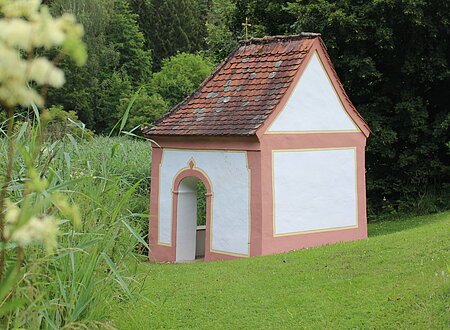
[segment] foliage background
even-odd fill
[[[420,1],[416,0],[395,1],[389,0],[366,1],[352,0],[171,0],[46,0],[53,12],[72,11],[85,26],[89,55],[88,65],[80,69],[69,63],[64,63],[69,81],[63,89],[50,92],[50,105],[62,105],[65,111],[75,111],[81,121],[97,133],[108,133],[126,109],[127,101],[139,86],[146,85],[130,114],[128,128],[132,129],[141,124],[150,124],[168,109],[192,92],[211,71],[213,66],[223,60],[243,37],[242,23],[248,17],[252,26],[249,34],[255,37],[311,31],[321,33],[337,71],[350,97],[369,124],[373,132],[367,147],[367,187],[370,219],[385,214],[433,212],[450,207],[450,157],[449,152],[450,130],[450,73],[449,66],[450,2],[443,0]]]
[[[427,213],[450,207],[449,134],[449,2],[442,0],[423,1],[291,0],[45,0],[54,15],[73,12],[85,26],[90,61],[82,68],[65,59],[58,63],[68,75],[64,89],[48,91],[49,108],[40,114],[36,107],[12,109],[7,103],[9,127],[0,140],[0,175],[4,184],[2,190],[2,215],[11,218],[13,206],[20,209],[20,217],[31,223],[59,221],[55,230],[45,237],[55,240],[54,250],[41,248],[46,241],[37,239],[26,244],[19,240],[6,238],[2,220],[0,253],[0,323],[2,328],[113,328],[107,313],[124,302],[136,305],[136,298],[154,306],[158,318],[163,305],[180,307],[180,299],[167,300],[173,290],[190,297],[167,280],[167,274],[151,275],[149,289],[158,296],[140,295],[146,284],[147,269],[135,278],[137,263],[146,248],[151,155],[147,142],[123,137],[108,137],[121,118],[128,118],[125,129],[137,132],[139,125],[150,124],[194,90],[211,71],[243,38],[242,23],[248,16],[252,25],[251,36],[297,33],[301,31],[321,32],[337,70],[352,99],[374,131],[367,147],[367,179],[369,214],[372,219],[402,213]],[[391,262],[379,288],[391,283],[398,295],[386,301],[401,301],[394,313],[385,313],[386,290],[375,290],[380,303],[375,310],[372,301],[362,305],[378,314],[406,317],[402,323],[442,325],[446,299],[441,288],[446,276],[441,250],[448,223],[448,213],[427,219],[433,225],[424,227],[419,218],[407,224],[399,221],[384,228],[419,226],[418,230],[398,234],[396,238],[354,242],[349,245],[350,251],[341,250],[339,245],[328,247],[330,251],[337,249],[339,264],[334,273],[337,280],[352,275],[351,267],[370,257],[360,246],[375,243],[382,251],[395,250],[409,253],[374,254],[373,265]],[[27,55],[54,58],[58,52],[40,49]],[[355,248],[355,260],[342,269],[342,261]],[[324,269],[334,270],[326,259],[318,272],[334,281]],[[192,299],[187,299],[186,318],[192,322]],[[406,245],[422,240],[418,252]],[[273,261],[285,269],[290,257],[279,262],[272,256]],[[398,287],[398,275],[404,275],[404,289]],[[116,321],[122,321],[124,312],[118,308]],[[400,313],[418,307],[417,313]],[[204,210],[204,200],[199,198],[199,208]],[[202,318],[205,314],[204,303],[199,310]],[[253,312],[256,321],[265,320]],[[425,283],[416,291],[418,280]],[[237,278],[242,279],[242,266],[239,270]],[[17,231],[26,223],[16,223]],[[0,120],[7,120],[1,110]],[[199,225],[206,220],[199,215]],[[38,78],[30,86],[39,85]],[[412,259],[418,267],[410,267]],[[51,196],[53,206],[47,206]],[[192,264],[200,270],[202,264]]]

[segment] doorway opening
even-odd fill
[[[206,211],[207,205],[206,194],[207,190],[203,182],[198,177],[190,176],[183,179],[180,183],[178,189],[177,218],[176,253],[176,260],[181,262],[186,261],[191,261],[203,259],[205,255],[206,231]]]

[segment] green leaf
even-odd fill
[[[128,286],[123,279],[123,278],[119,273],[115,264],[114,263],[105,252],[102,252],[102,256],[108,264],[111,270],[114,274],[116,277],[116,279],[119,284],[123,290],[127,293],[127,294],[131,299],[132,295],[131,292]]]
[[[125,126],[129,116],[130,111],[139,95],[141,91],[147,85],[141,85],[133,95],[122,117],[114,126],[110,132],[108,136],[110,137],[113,133],[115,129],[119,124],[120,122],[119,130],[119,134],[120,134]]]
[[[78,155],[79,153],[80,155],[80,149],[79,151],[78,143],[75,139],[71,134],[67,134],[67,136],[74,147]]]
[[[112,216],[112,221],[114,221],[116,220],[118,216],[120,211],[125,204],[130,198],[142,181],[143,180],[139,180],[126,192],[124,196],[117,205],[113,211]]]
[[[70,173],[72,168],[71,167],[71,158],[69,153],[65,152],[64,153],[64,157],[69,174]]]
[[[148,243],[142,238],[140,234],[135,231],[126,221],[122,220],[121,221],[135,238],[148,249],[150,249]]]
[[[17,283],[19,276],[18,268],[16,264],[14,263],[7,269],[3,279],[1,279],[0,286],[0,302],[4,300],[4,299],[11,291],[16,283]]]
[[[16,138],[16,141],[20,141],[24,135],[28,127],[28,122],[23,122],[20,128]]]
[[[71,249],[71,250],[61,252],[61,253],[54,257],[55,260],[60,259],[70,254],[81,252],[88,247],[93,245],[98,242],[102,240],[103,239],[98,238],[97,239],[93,239],[85,242],[83,242],[72,248]]]
[[[0,306],[0,316],[3,316],[7,314],[13,310],[20,307],[26,303],[26,300],[24,299],[15,299],[10,301],[9,301]]]
[[[31,105],[35,115],[36,120],[36,122],[37,120],[39,127],[41,123],[40,118],[40,113],[38,108],[36,104],[32,103]]]
[[[82,177],[80,178],[67,181],[64,181],[63,183],[56,185],[55,185],[48,189],[48,192],[52,192],[55,191],[60,190],[69,186],[79,183],[83,181],[92,179],[93,178],[89,176],[87,177]]]
[[[116,153],[116,152],[120,145],[120,143],[116,143],[112,146],[111,151],[110,159],[111,158],[113,158]]]

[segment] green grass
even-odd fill
[[[79,142],[66,138],[55,144],[47,144],[35,167],[49,182],[48,190],[59,188],[81,209],[82,228],[75,230],[68,221],[60,225],[59,249],[55,255],[44,256],[40,245],[27,247],[23,265],[24,275],[14,294],[26,303],[10,313],[10,328],[44,329],[107,328],[114,326],[121,329],[184,328],[449,328],[449,263],[448,259],[450,212],[387,222],[378,222],[370,225],[370,238],[363,241],[339,244],[278,255],[225,262],[182,264],[150,264],[135,253],[144,251],[142,242],[147,234],[151,154],[149,143],[125,138],[96,137],[90,142]],[[12,201],[20,203],[26,175],[23,157],[17,153],[13,183],[8,194]],[[0,138],[0,177],[4,171],[5,140]],[[20,138],[17,134],[18,145],[32,145],[26,133]],[[14,262],[15,255],[12,249],[8,253],[9,262]]]
[[[449,254],[450,212],[369,225],[369,239],[355,242],[343,243],[277,255],[223,262],[183,264],[151,264],[143,262],[137,266],[137,280],[142,282],[143,298],[134,301],[110,306],[110,318],[119,329],[185,328],[312,328],[399,328],[436,329],[449,328]]]

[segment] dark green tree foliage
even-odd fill
[[[236,6],[232,0],[212,0],[207,22],[206,24],[207,30],[206,42],[207,46],[206,54],[217,64],[223,61],[237,46],[238,42],[237,43],[238,37],[233,32],[231,28],[236,10]]]
[[[68,111],[72,110],[76,111],[80,119],[87,125],[92,128],[94,124],[94,106],[95,96],[102,73],[106,76],[112,71],[112,67],[117,62],[118,58],[117,53],[109,49],[106,44],[104,31],[109,23],[109,18],[112,13],[112,0],[101,0],[97,1],[89,0],[53,0],[49,3],[51,11],[55,14],[59,15],[64,12],[69,12],[74,13],[79,21],[83,24],[85,32],[84,39],[87,45],[88,53],[88,60],[85,66],[80,68],[75,66],[71,61],[62,60],[61,65],[66,75],[66,84],[60,89],[49,89],[48,105],[61,105]]]
[[[196,52],[205,48],[205,38],[207,34],[206,27],[206,22],[209,0],[129,0],[133,9],[139,16],[139,23],[141,30],[145,36],[147,47],[153,49],[154,69],[159,69],[162,59],[167,58],[179,52]]]
[[[368,193],[370,210],[377,212],[383,209],[406,211],[414,209],[424,212],[433,211],[435,207],[449,207],[450,173],[448,148],[450,120],[449,108],[450,94],[449,48],[450,28],[450,2],[443,0],[421,1],[412,0],[402,1],[326,1],[298,0],[287,5],[287,12],[297,18],[291,32],[313,31],[322,33],[338,73],[357,108],[368,121],[373,133],[367,146]],[[438,198],[437,202],[426,205],[432,195]],[[268,17],[268,27],[272,20]]]
[[[151,86],[152,91],[161,95],[170,107],[174,106],[195,90],[212,71],[213,65],[202,57],[201,56],[187,53],[180,53],[168,59],[164,60],[160,71],[154,74]]]
[[[145,41],[144,36],[140,31],[137,21],[138,15],[131,11],[126,0],[114,0],[114,8],[110,23],[105,32],[106,40],[109,45],[113,46],[115,51],[119,54],[118,69],[130,76],[132,82],[136,85],[149,80],[151,72],[151,56],[149,51],[144,48]]]
[[[277,35],[284,34],[289,31],[291,22],[294,22],[295,16],[288,12],[282,9],[288,4],[289,0],[233,0],[236,7],[234,18],[231,23],[233,31],[239,31],[242,38],[245,38],[245,36],[242,24],[247,17],[252,25],[249,29],[249,36],[254,37],[262,37],[268,35]]]
[[[145,41],[145,45],[147,49],[151,49],[152,43],[153,45],[152,38],[152,29],[154,25],[155,15],[156,15],[155,8],[154,3],[153,5],[154,0],[128,0],[129,5],[131,10],[137,15],[137,21],[141,32],[143,33]]]
[[[206,40],[208,48],[206,52],[217,64],[225,59],[237,45],[237,41],[246,38],[245,29],[242,24],[248,19],[248,23],[252,25],[248,29],[248,37],[262,37],[268,35],[278,35],[287,33],[291,30],[291,26],[295,21],[295,16],[284,10],[284,7],[288,4],[288,0],[212,0],[208,16],[207,27],[207,35]]]
[[[63,60],[60,66],[64,71],[66,75],[66,83],[61,89],[50,89],[48,93],[48,104],[54,106],[60,105],[69,111],[75,111],[81,121],[91,128],[94,126],[94,109],[93,104],[94,100],[92,90],[90,87],[94,83],[89,80],[89,70],[85,67],[75,67],[71,62]]]
[[[138,85],[151,79],[151,59],[150,54],[144,47],[144,37],[139,31],[136,16],[129,10],[128,5],[124,0],[52,0],[50,4],[52,11],[56,14],[64,12],[73,12],[85,28],[85,40],[88,50],[88,61],[85,67],[79,68],[69,61],[62,60],[61,65],[66,73],[67,82],[62,89],[50,89],[48,100],[48,105],[63,105],[67,111],[75,110],[79,117],[89,128],[93,128],[98,133],[106,133],[113,127],[120,115],[118,109],[121,97],[128,97]]]
[[[108,133],[121,117],[121,113],[117,110],[122,99],[127,97],[133,92],[132,85],[127,76],[123,77],[119,72],[113,72],[111,76],[101,81],[97,95],[99,96],[95,103],[95,113],[94,111],[95,124],[94,128],[98,132]]]

